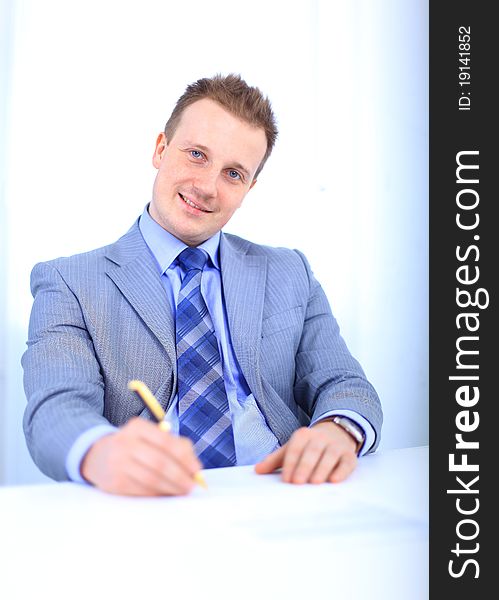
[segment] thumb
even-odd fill
[[[264,474],[271,473],[277,469],[282,466],[284,458],[285,452],[285,446],[283,446],[278,449],[269,455],[262,461],[255,465],[255,471],[260,474]]]

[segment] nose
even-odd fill
[[[218,170],[213,167],[206,167],[199,171],[193,181],[193,186],[201,192],[205,196],[211,198],[216,196],[217,194]]]

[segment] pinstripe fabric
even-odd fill
[[[128,233],[114,244],[91,252],[38,264],[33,269],[31,283],[34,300],[29,329],[28,347],[22,359],[27,405],[24,417],[24,429],[30,453],[42,471],[55,479],[66,480],[65,459],[77,436],[92,426],[109,423],[120,426],[134,416],[152,417],[135,395],[127,391],[127,383],[131,378],[145,381],[166,410],[172,403],[177,385],[174,312],[161,281],[159,270],[135,223]],[[305,258],[297,251],[258,245],[224,233],[219,244],[223,290],[232,344],[243,374],[268,425],[282,445],[296,429],[330,410],[343,409],[354,410],[367,418],[376,432],[375,450],[379,442],[382,416],[379,399],[360,366],[347,349],[323,291],[315,279]]]
[[[222,367],[218,345],[210,315],[201,293],[201,277],[207,258],[201,249],[187,248],[177,258],[185,273],[179,293],[176,315],[177,368],[178,378],[178,398],[180,429],[180,434],[190,438],[193,442],[195,451],[205,468],[232,466],[236,464],[236,457],[230,412],[223,380]]]

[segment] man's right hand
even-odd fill
[[[195,454],[192,442],[187,438],[173,435],[159,429],[158,425],[140,418],[134,418],[115,433],[101,437],[89,450],[82,461],[81,470],[82,477],[104,491],[116,494],[142,496],[175,495],[184,495],[189,493],[195,485],[194,475],[203,468]]]

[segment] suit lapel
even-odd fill
[[[287,441],[293,432],[300,424],[289,408],[284,404],[270,384],[263,379],[260,366],[263,314],[268,268],[267,257],[262,255],[252,255],[247,253],[252,244],[239,238],[222,234],[220,248],[223,288],[232,344],[241,369],[252,393],[268,425],[282,445]],[[273,357],[265,357],[267,361]]]
[[[176,365],[175,332],[172,312],[166,292],[162,284],[157,264],[148,249],[136,223],[129,232],[109,248],[106,255],[109,260],[106,272],[129,302],[137,313],[164,347],[170,358],[172,365]]]
[[[235,353],[242,371],[250,388],[265,412],[264,401],[259,361],[265,288],[267,275],[267,257],[246,254],[245,241],[222,234],[220,247],[221,267],[223,288],[231,338]]]

